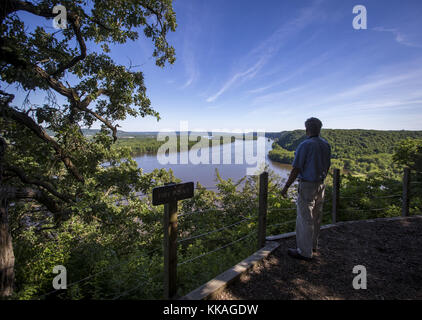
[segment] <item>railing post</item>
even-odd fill
[[[336,223],[337,219],[338,210],[339,202],[340,182],[340,169],[334,169],[333,176],[333,183],[332,212],[332,224]]]
[[[266,229],[267,209],[268,187],[268,172],[264,172],[260,174],[259,181],[259,201],[258,224],[258,250],[265,246],[266,238]]]
[[[177,280],[177,201],[173,201],[165,205],[164,222],[164,299],[171,299],[175,298],[177,290],[176,282]]]
[[[402,204],[402,216],[406,217],[407,216],[409,215],[409,207],[410,181],[410,171],[409,167],[404,169],[403,178],[403,185]]]

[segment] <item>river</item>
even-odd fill
[[[257,142],[265,143],[265,162],[273,172],[286,179],[291,169],[291,165],[283,164],[273,161],[268,158],[268,152],[271,148],[273,141],[263,137],[258,137],[258,140],[245,140],[247,141],[237,140],[229,145],[231,147],[221,145],[210,147],[208,151],[210,155],[209,160],[209,164],[192,164],[189,152],[198,152],[191,150],[188,152],[176,154],[178,159],[189,156],[188,164],[161,164],[156,155],[146,154],[134,157],[137,163],[139,168],[142,168],[144,172],[150,172],[156,168],[172,169],[175,176],[185,182],[192,181],[196,184],[198,182],[207,187],[214,187],[216,183],[216,178],[215,169],[218,169],[220,176],[224,179],[232,178],[235,182],[247,175],[247,168],[252,168],[256,166],[247,164],[244,160],[246,156],[245,150],[249,147],[254,147],[254,155],[256,155]],[[218,147],[220,154],[220,163],[216,163],[216,161],[212,161],[212,153],[218,151],[214,149]],[[223,160],[225,156],[230,156],[231,163],[224,164]],[[241,159],[241,163],[236,163],[236,159]]]

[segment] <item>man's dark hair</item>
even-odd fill
[[[308,131],[311,136],[318,135],[319,135],[322,127],[322,123],[319,119],[312,117],[305,121],[305,127]]]

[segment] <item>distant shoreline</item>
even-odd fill
[[[145,137],[140,136],[136,137],[130,138],[121,137],[117,140],[114,146],[115,148],[122,147],[127,147],[131,148],[131,157],[137,157],[145,155],[156,155],[158,151],[164,144],[169,143],[167,138],[165,141],[158,141],[156,137]],[[218,138],[220,146],[226,144],[232,144],[236,140],[240,140],[232,136],[229,141],[228,141],[222,137],[218,137],[215,139],[212,137],[208,139],[208,145],[210,149]],[[167,150],[171,153],[180,152],[180,138],[178,135],[177,140],[177,145],[169,145]],[[199,141],[188,141],[188,146],[187,150],[189,151],[197,147],[199,148],[203,146],[201,142],[202,137]],[[244,136],[242,141],[249,140],[255,140],[258,138],[255,136],[251,139]]]

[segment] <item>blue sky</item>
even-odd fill
[[[262,129],[268,132],[303,128],[304,121],[311,116],[320,117],[325,128],[400,130],[422,130],[422,0],[372,0],[368,1],[358,0],[265,0],[261,1],[243,0],[175,0],[174,5],[178,26],[175,33],[170,34],[168,39],[176,50],[176,63],[162,68],[156,67],[151,57],[153,49],[149,40],[140,39],[135,42],[113,47],[111,55],[117,62],[128,66],[130,60],[144,72],[148,95],[154,107],[163,118],[158,122],[153,118],[129,118],[119,123],[123,131],[154,131],[162,129],[179,130],[179,121],[189,121],[189,129],[211,130],[216,129]],[[355,30],[351,24],[356,15],[352,12],[354,5],[364,5],[367,10],[367,30]]]

